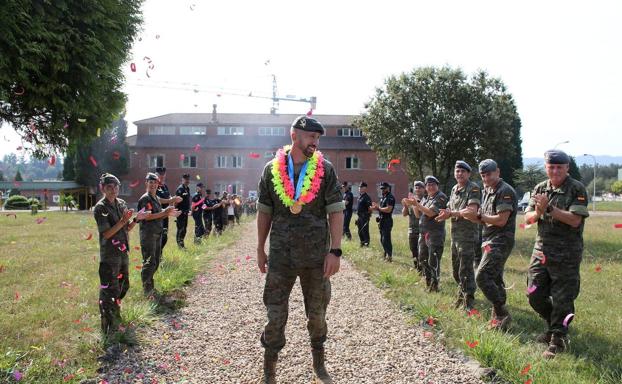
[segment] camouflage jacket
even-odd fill
[[[448,207],[453,211],[458,211],[463,209],[472,204],[475,204],[481,207],[481,191],[479,186],[473,182],[469,180],[464,188],[460,188],[459,184],[456,184],[452,189],[449,200]],[[478,224],[472,222],[463,218],[457,217],[451,217],[451,236],[452,240],[457,241],[465,240],[474,241],[479,237],[478,228]]]
[[[516,218],[517,210],[517,198],[515,190],[508,184],[500,178],[494,189],[489,187],[485,188],[483,194],[481,212],[487,215],[496,215],[507,210],[511,212],[506,224],[502,227],[494,226],[490,224],[483,224],[482,236],[485,241],[498,236],[502,236],[509,237],[513,239],[515,235]]]
[[[138,202],[137,208],[139,211],[143,209],[147,211],[151,211],[151,213],[156,214],[161,212],[162,208],[157,197],[153,197],[148,193],[144,193],[141,197]],[[141,236],[149,234],[158,234],[163,232],[163,219],[157,219],[148,221],[144,220],[140,221],[140,232]]]
[[[123,257],[127,257],[127,250],[129,250],[129,245],[128,226],[127,224],[111,238],[106,240],[103,234],[118,223],[127,209],[127,205],[125,201],[117,198],[113,204],[104,197],[96,203],[93,211],[99,234],[100,254],[100,262],[120,262]]]
[[[430,217],[422,212],[420,219],[420,232],[428,237],[429,240],[432,245],[439,246],[443,245],[445,238],[445,221],[438,222],[435,220],[436,216]],[[438,215],[441,209],[445,209],[447,204],[447,196],[439,190],[434,196],[425,196],[421,201],[421,205],[431,209]]]
[[[258,187],[258,195],[257,210],[271,215],[271,225],[269,249],[269,267],[300,268],[313,268],[322,266],[330,245],[330,241],[327,214],[337,212],[342,212],[345,208],[336,173],[332,164],[324,159],[324,175],[316,198],[309,203],[302,206],[302,211],[297,214],[291,213],[289,208],[285,206],[275,192],[272,172],[273,158],[264,168]],[[294,175],[294,186],[298,179],[301,167],[296,165]]]

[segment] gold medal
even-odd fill
[[[302,204],[298,202],[294,202],[294,204],[290,207],[290,211],[291,213],[296,215],[300,213],[302,210]]]

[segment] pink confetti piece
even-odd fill
[[[15,291],[14,297],[15,301],[19,301],[21,297],[20,293],[17,291]]]
[[[563,321],[562,324],[565,328],[568,328],[569,324],[573,319],[575,315],[571,313],[566,316]]]
[[[519,226],[521,229],[529,229],[531,228],[533,224],[525,224],[523,223],[519,224]]]
[[[47,218],[45,217],[41,218],[36,219],[36,223],[39,224],[41,224],[46,221]]]
[[[174,357],[175,361],[179,362],[181,359],[180,355],[177,351],[174,355]]]
[[[486,253],[490,253],[491,251],[491,247],[489,243],[486,243],[486,244],[482,246],[484,252]]]
[[[115,239],[112,239],[112,244],[116,246],[116,245],[120,244],[120,241]]]
[[[223,364],[226,365],[230,365],[230,363],[231,363],[229,359],[223,359]]]
[[[434,334],[432,332],[428,331],[424,331],[423,334],[424,337],[429,338],[433,338]]]
[[[526,375],[530,370],[532,366],[530,365],[532,364],[527,364],[520,372],[521,375]]]
[[[135,376],[137,377],[135,378],[142,379],[145,377],[144,373],[139,373]]]
[[[123,278],[123,274],[121,273],[120,272],[117,276],[117,279],[122,279]]]
[[[134,181],[130,184],[131,189],[132,188],[134,188],[139,185],[140,181],[139,183],[139,180],[136,180]]]
[[[105,284],[107,285],[100,285],[100,289],[107,289],[109,286],[109,284]]]
[[[127,251],[127,247],[126,244],[122,244],[120,248],[119,246],[119,250],[122,252],[126,252]]]
[[[196,152],[197,152],[199,151],[201,147],[200,144],[196,144],[193,150]]]
[[[68,129],[69,127],[69,126],[68,122],[65,122],[63,127],[64,129]]]
[[[14,372],[13,370],[13,377],[16,381],[20,381],[23,377],[23,375],[19,370],[15,370]]]
[[[204,210],[208,208],[206,204],[204,204],[200,207]]]
[[[534,293],[537,289],[537,286],[536,285],[532,285],[527,288],[527,293],[530,294]]]
[[[179,157],[180,161],[181,161],[183,162],[185,158],[185,155],[184,154],[180,154]]]
[[[124,371],[125,374],[131,374],[133,372],[131,368],[125,368]]]
[[[546,264],[546,257],[543,252],[539,251],[536,251],[535,256],[538,256],[541,264],[544,265]]]
[[[248,254],[245,258],[246,262],[247,261],[251,260],[251,256],[249,255]]]
[[[48,163],[51,167],[55,166],[56,162],[56,157],[57,156],[53,155],[49,158]]]
[[[14,181],[13,184],[16,188],[22,187],[20,186],[22,185],[21,182],[17,181]]]
[[[474,341],[472,342],[466,341],[466,343],[469,347],[470,348],[475,348],[479,343],[478,341]]]
[[[306,114],[307,117],[311,117],[313,113],[313,109],[310,109]]]
[[[118,297],[115,301],[116,305],[120,306],[122,302],[120,298],[119,300]]]
[[[136,65],[135,63],[131,63],[130,66],[130,68],[132,72],[136,72]]]
[[[95,158],[93,157],[95,156],[90,155],[89,158],[89,160],[94,167],[97,167],[97,162]]]
[[[433,317],[429,316],[426,321],[426,323],[430,326],[434,326],[435,324],[435,319]]]

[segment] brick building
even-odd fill
[[[165,166],[167,170],[167,184],[172,191],[179,184],[182,173],[191,174],[191,192],[199,180],[215,192],[228,190],[246,197],[256,195],[258,180],[266,162],[270,160],[279,147],[290,143],[289,132],[291,124],[297,115],[245,114],[214,114],[198,113],[174,113],[137,121],[137,135],[126,138],[130,148],[130,173],[123,177],[121,195],[132,204],[144,193],[144,178],[147,171],[153,171],[156,166]],[[378,161],[375,153],[370,149],[360,131],[351,124],[355,116],[337,115],[313,115],[326,128],[326,134],[320,140],[319,148],[328,160],[334,164],[340,181],[355,183],[366,181],[370,186],[369,191],[373,198],[373,185],[385,181],[392,184],[394,193],[398,199],[408,194],[408,177],[399,167],[391,173],[387,172],[386,162]],[[354,195],[358,197],[358,186],[353,188]],[[129,185],[138,181],[138,185],[133,189]]]

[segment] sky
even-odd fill
[[[522,123],[523,156],[540,157],[544,151],[555,146],[577,156],[587,153],[598,155],[622,155],[619,133],[622,127],[622,52],[620,48],[622,1],[505,1],[459,0],[362,2],[358,1],[271,1],[146,0],[143,7],[143,29],[123,70],[126,77],[124,89],[128,96],[126,119],[131,122],[168,113],[183,112],[211,113],[213,104],[217,104],[219,112],[269,113],[272,101],[248,96],[272,96],[272,75],[276,76],[279,96],[294,95],[298,98],[318,97],[315,114],[358,114],[363,112],[363,106],[387,77],[410,71],[419,66],[452,66],[469,74],[481,69],[502,80],[514,98]],[[0,130],[6,141],[0,142],[0,156],[13,151],[21,143],[12,129],[5,125]],[[282,101],[278,112],[304,114],[310,109],[307,103]],[[130,123],[129,134],[135,133],[135,126]],[[132,73],[131,62],[137,67]]]

